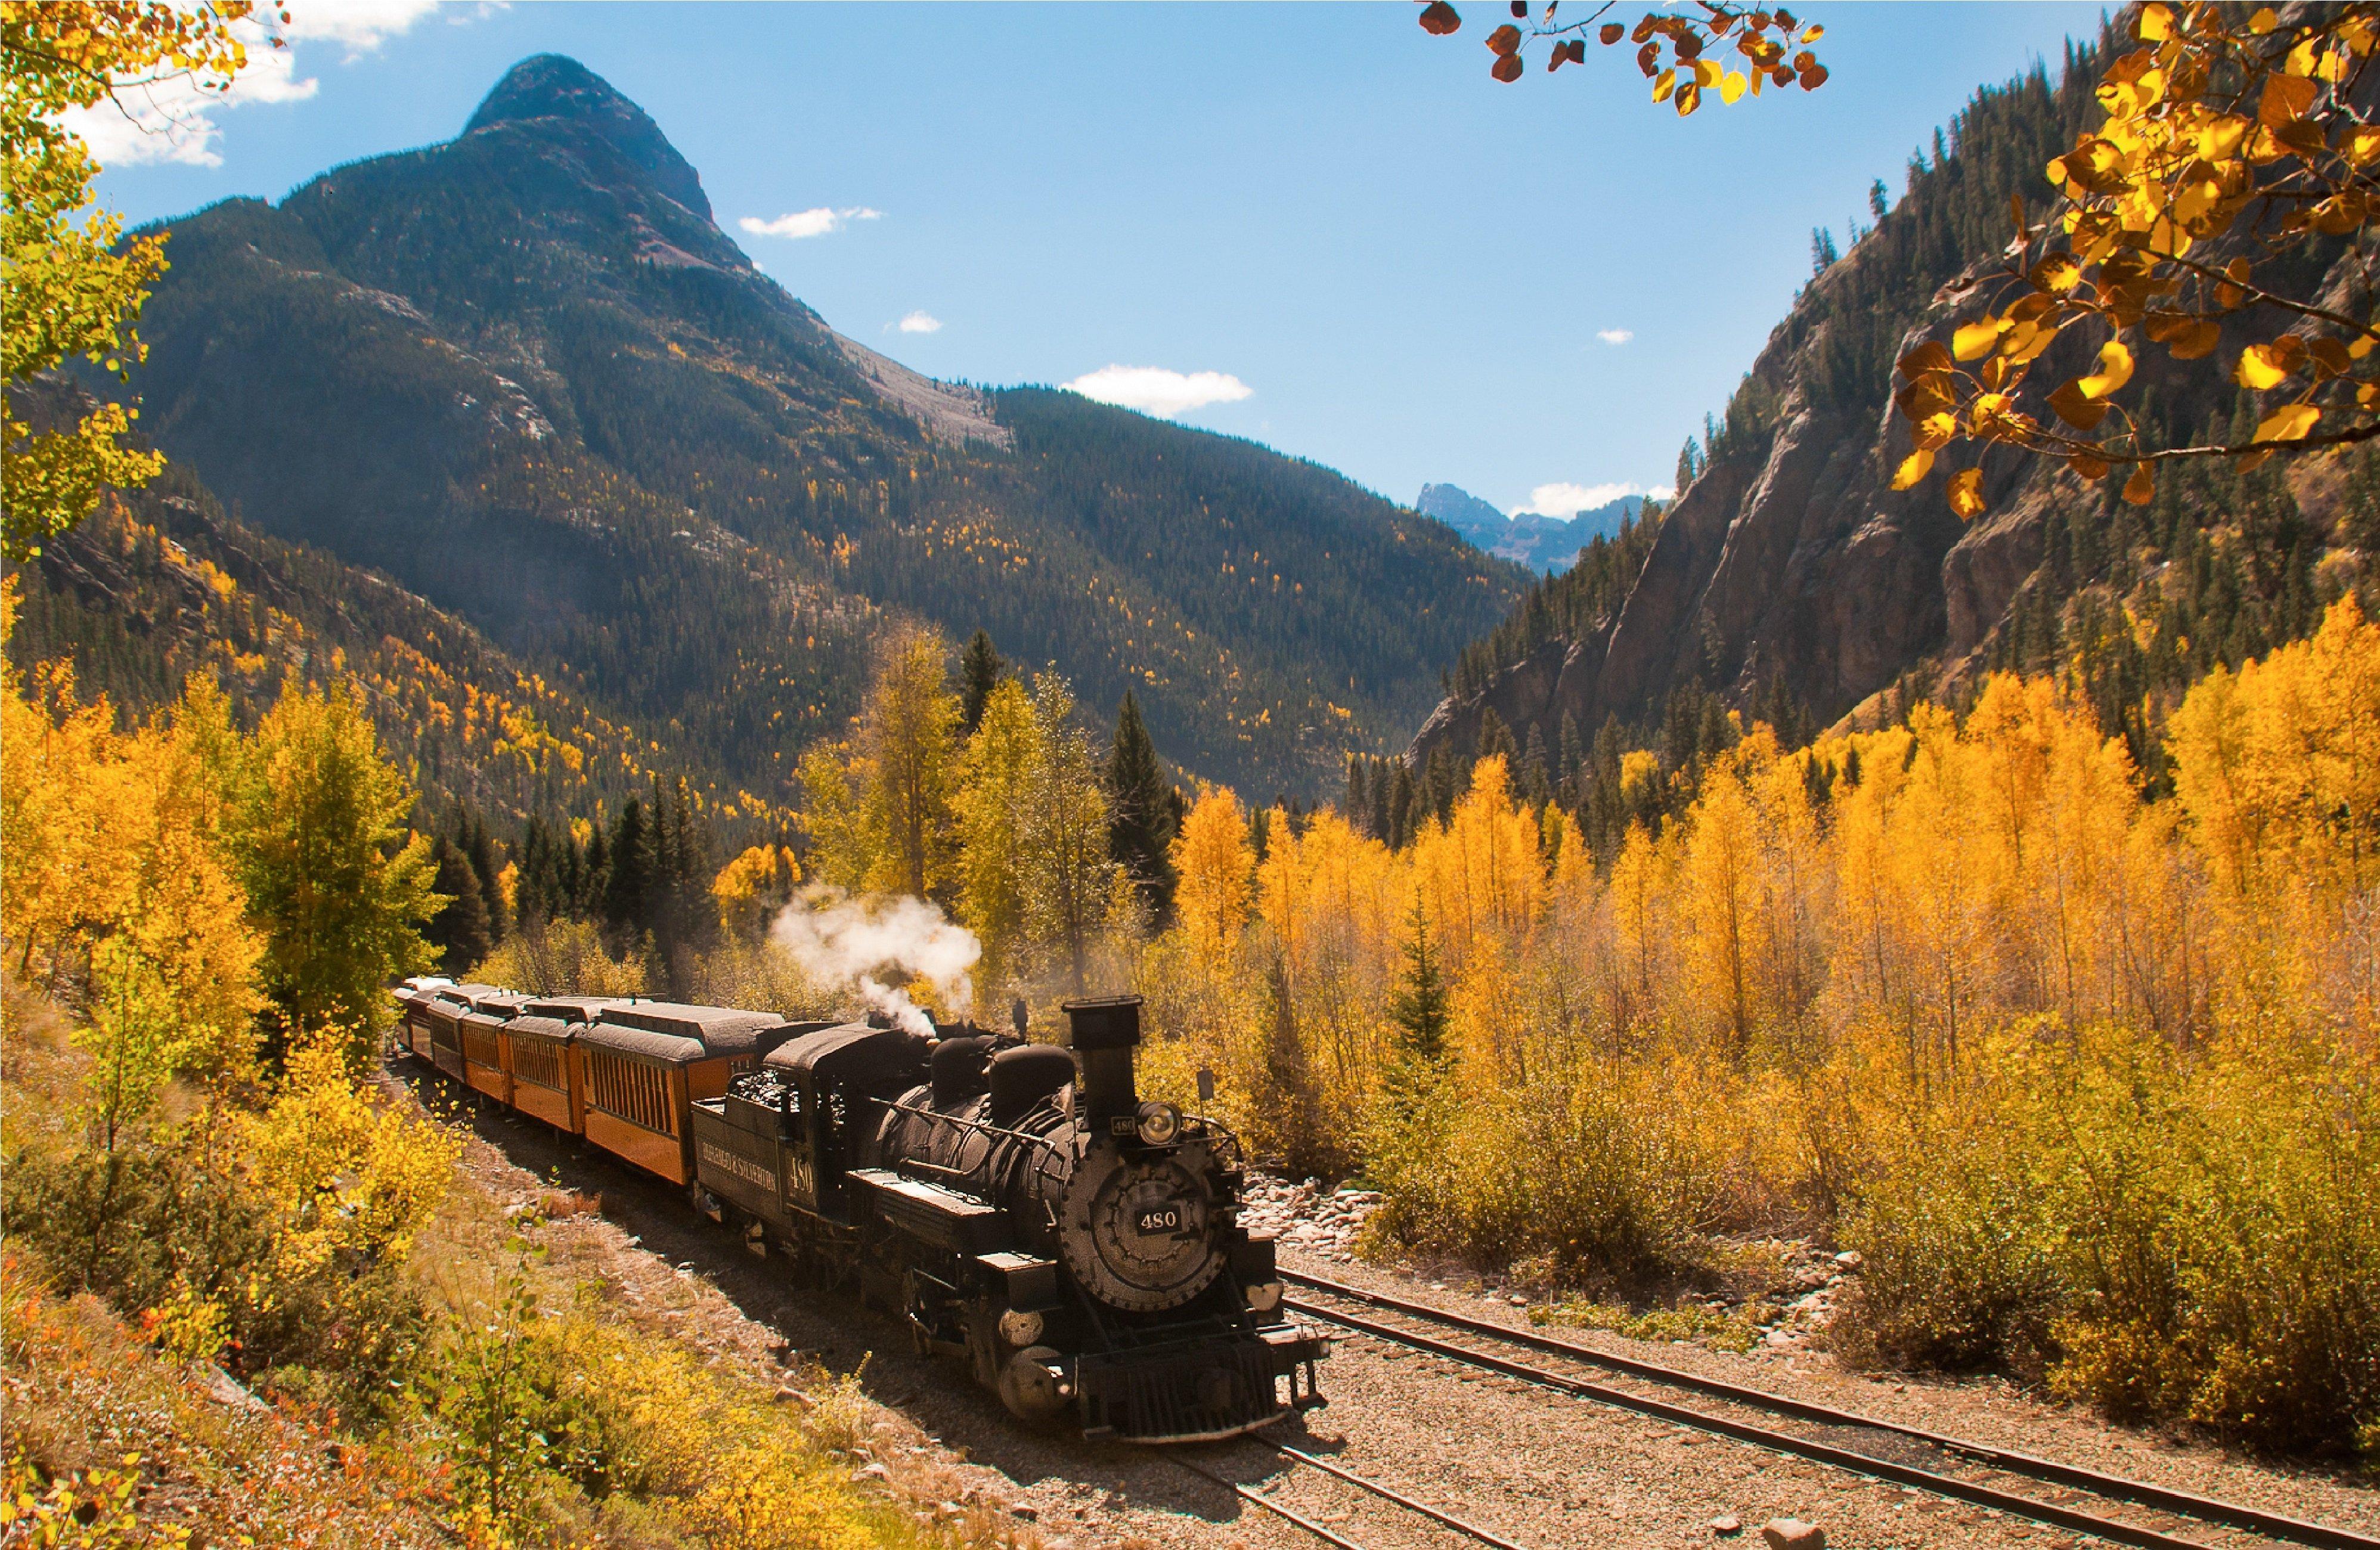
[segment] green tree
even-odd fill
[[[649,926],[656,853],[641,799],[629,798],[614,825],[608,848],[608,866],[603,884],[602,914],[605,924],[621,939],[633,948]]]
[[[500,880],[501,856],[480,815],[475,810],[468,815],[460,842],[462,852],[478,886],[486,919],[486,936],[491,947],[501,943],[509,931],[510,921]],[[446,891],[442,881],[440,891]]]
[[[464,850],[442,835],[433,844],[434,889],[447,901],[428,924],[424,937],[438,951],[442,967],[451,974],[461,975],[485,959],[492,945],[492,936],[480,883]]]
[[[987,632],[979,627],[967,641],[961,657],[961,735],[971,737],[978,727],[991,694],[1006,674],[1006,664]]]
[[[1160,771],[1157,754],[1134,694],[1127,690],[1120,708],[1111,752],[1104,771],[1112,806],[1109,853],[1111,859],[1127,871],[1151,911],[1160,914],[1169,908],[1175,880],[1168,855],[1175,834],[1172,794]]]
[[[1390,1010],[1392,1031],[1390,1065],[1385,1081],[1390,1100],[1396,1111],[1410,1115],[1426,1102],[1448,1071],[1451,1022],[1451,997],[1431,946],[1423,905],[1417,897],[1408,918],[1410,939],[1402,946],[1407,965]]]
[[[229,27],[252,9],[244,0],[204,0],[184,6],[108,0],[79,0],[74,4],[12,3],[0,7],[0,169],[5,169],[6,200],[0,204],[1,309],[8,321],[0,334],[0,551],[18,560],[38,553],[42,540],[73,527],[94,510],[104,488],[142,486],[163,467],[162,457],[123,443],[133,411],[111,403],[44,415],[37,430],[21,390],[74,356],[121,375],[144,354],[133,326],[151,285],[165,266],[162,234],[121,242],[121,217],[93,208],[91,184],[100,168],[81,140],[59,122],[65,111],[188,79],[205,89],[225,90],[246,62],[245,49]]]
[[[260,978],[267,1001],[268,1032],[283,1048],[300,1035],[335,1030],[346,1034],[357,1054],[384,1010],[382,987],[390,978],[428,968],[433,954],[418,928],[440,908],[430,842],[407,827],[416,795],[407,779],[382,756],[371,723],[353,687],[290,688],[260,725],[243,780],[237,845],[251,913],[267,938]]]

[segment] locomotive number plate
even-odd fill
[[[1135,1212],[1133,1219],[1135,1229],[1142,1236],[1176,1234],[1182,1231],[1184,1213],[1177,1203],[1145,1206]]]

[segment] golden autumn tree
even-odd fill
[[[1088,955],[1093,935],[1104,926],[1116,899],[1120,869],[1110,856],[1108,840],[1113,805],[1089,738],[1075,720],[1075,702],[1066,683],[1054,672],[1037,675],[1030,703],[1039,739],[1038,756],[1028,768],[1024,811],[1028,914],[1035,935],[1063,951],[1071,985],[1077,995],[1087,987]]]
[[[1029,922],[1031,861],[1027,812],[1046,749],[1042,730],[1025,685],[1014,678],[1001,678],[985,696],[977,726],[962,755],[959,779],[953,798],[958,835],[957,916],[983,943],[976,979],[989,992],[1018,973]]]
[[[6,0],[0,4],[0,169],[5,169],[6,200],[0,211],[0,307],[6,313],[0,411],[0,551],[22,559],[93,511],[104,488],[144,485],[164,466],[161,457],[124,442],[133,411],[113,403],[78,410],[67,398],[39,418],[28,408],[26,392],[36,377],[76,357],[120,376],[145,353],[132,327],[151,285],[165,266],[162,234],[121,243],[121,218],[94,209],[91,186],[100,169],[84,144],[62,121],[66,112],[169,84],[193,84],[202,92],[225,91],[246,62],[246,48],[232,26],[252,13],[248,0],[205,0],[187,6],[155,0]]]
[[[1171,854],[1178,878],[1174,902],[1184,928],[1197,951],[1218,964],[1229,963],[1235,955],[1250,907],[1254,860],[1245,814],[1235,793],[1228,788],[1203,786],[1185,817]]]
[[[2380,629],[2366,621],[2351,594],[2332,606],[2316,636],[2277,650],[2232,674],[2218,668],[2193,688],[2170,721],[2177,793],[2224,887],[2241,899],[2256,900],[2281,883],[2301,884],[2334,901],[2356,897],[2380,882]]]
[[[766,933],[771,917],[789,902],[801,878],[801,870],[791,848],[777,844],[759,844],[748,847],[719,870],[710,888],[722,930],[732,940],[752,940]]]
[[[921,898],[939,893],[947,878],[952,842],[951,786],[961,702],[948,684],[947,651],[939,636],[920,629],[895,636],[880,657],[860,726],[859,742],[870,767],[866,797],[871,827],[883,844],[872,883],[882,889]]]

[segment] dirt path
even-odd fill
[[[541,1230],[553,1266],[598,1282],[638,1321],[703,1352],[768,1374],[803,1361],[851,1374],[878,1406],[870,1450],[894,1489],[931,1510],[976,1507],[1037,1531],[1050,1550],[1316,1550],[1317,1540],[1179,1466],[1176,1457],[1257,1490],[1373,1550],[1439,1550],[1468,1543],[1249,1441],[1169,1451],[1028,1432],[950,1363],[916,1357],[893,1318],[790,1282],[780,1262],[754,1260],[735,1238],[692,1213],[683,1193],[522,1117],[457,1103],[440,1079],[400,1059],[391,1075],[472,1132],[464,1169],[496,1201],[528,1202],[554,1184],[602,1198],[602,1215],[555,1220]],[[1359,1337],[1342,1339],[1322,1375],[1330,1408],[1268,1433],[1468,1518],[1526,1546],[1758,1544],[1761,1523],[1793,1516],[1825,1527],[1831,1545],[1906,1549],[2076,1543],[2058,1532],[1593,1405]],[[2338,1475],[2272,1469],[2212,1449],[2108,1427],[2080,1412],[2034,1403],[2000,1386],[1864,1381],[1813,1351],[1730,1354],[1568,1330],[1584,1343],[1949,1433],[2380,1533],[2380,1494]],[[1512,1305],[1322,1254],[1289,1251],[1284,1265],[1482,1315],[1523,1322]],[[2264,1542],[2211,1529],[2192,1535],[2216,1546]]]

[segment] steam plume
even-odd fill
[[[945,1009],[964,1009],[973,1002],[970,972],[981,956],[981,944],[973,933],[949,921],[933,903],[912,897],[854,899],[832,885],[815,884],[805,889],[777,917],[771,933],[817,985],[855,988],[871,1008],[887,1013],[898,1026],[919,1035],[931,1035],[932,1023],[902,988],[879,977],[928,979]]]

